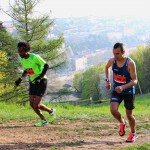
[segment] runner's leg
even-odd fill
[[[37,96],[39,97],[32,95],[30,95],[30,104],[33,109],[36,113],[41,119],[41,120],[45,120],[46,122],[46,120],[39,108],[39,107],[42,97]]]

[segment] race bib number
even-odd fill
[[[114,75],[114,81],[120,83],[126,83],[126,77],[124,76],[119,75],[115,74]]]
[[[28,69],[26,69],[26,71],[29,76],[33,76],[35,74],[32,68]]]

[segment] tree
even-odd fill
[[[130,55],[130,56],[135,62],[137,70],[137,74],[139,85],[141,88],[142,92],[145,92],[146,88],[145,87],[144,79],[145,77],[144,78],[145,74],[144,76],[145,72],[143,70],[144,59],[143,54],[145,50],[146,47],[143,45],[139,46],[138,46],[135,51],[131,54]],[[139,88],[138,85],[137,88]]]
[[[19,39],[17,40],[23,40],[30,43],[31,44],[32,52],[38,53],[42,55],[46,60],[50,62],[51,66],[51,68],[56,68],[54,67],[59,66],[65,62],[66,58],[66,50],[67,49],[63,48],[64,39],[63,35],[59,35],[59,37],[54,39],[48,39],[47,36],[49,33],[53,25],[54,21],[54,20],[49,17],[50,14],[38,15],[33,11],[35,7],[40,1],[41,0],[14,0],[14,4],[9,3],[10,9],[9,11],[4,11],[13,19],[13,23],[17,30],[18,36],[19,34]]]
[[[2,23],[0,23],[0,60],[0,90],[0,101],[11,102],[20,102],[26,98],[22,95],[27,95],[27,91],[22,91],[22,87],[24,89],[26,89],[25,84],[22,84],[21,87],[16,90],[14,88],[14,82],[17,77],[16,75],[18,72],[18,55],[16,52],[16,41],[4,28]],[[21,92],[20,90],[21,88]]]
[[[150,57],[150,47],[146,45],[140,45],[142,46],[138,46],[135,52],[133,52],[130,56],[135,62],[136,63],[137,71],[139,85],[143,93],[146,93],[150,91],[150,81],[148,80],[150,77],[150,71],[149,73],[150,67],[150,61],[149,63]]]
[[[5,92],[5,88],[4,90],[5,83],[3,81],[5,78],[5,70],[4,69],[7,65],[8,60],[5,52],[4,52],[0,50],[0,67],[1,65],[0,74],[0,90],[1,88],[0,93],[0,102],[2,99],[1,94],[2,96]]]
[[[10,84],[14,84],[16,73],[21,74],[20,70],[18,66],[18,55],[16,58],[16,46],[18,41],[25,41],[31,44],[31,52],[37,53],[41,55],[44,59],[48,61],[49,64],[51,69],[58,67],[60,67],[65,62],[66,58],[66,50],[63,45],[64,41],[64,39],[63,35],[59,35],[59,37],[55,37],[55,39],[48,39],[48,35],[52,26],[54,22],[54,19],[50,19],[49,15],[44,14],[42,17],[42,15],[36,16],[33,10],[34,10],[35,6],[39,3],[39,0],[14,0],[13,6],[9,1],[9,4],[10,7],[9,11],[3,11],[7,14],[13,19],[13,23],[17,31],[17,40],[15,40],[11,37],[9,35],[7,32],[2,32],[0,33],[0,37],[3,41],[2,40],[3,45],[2,50],[7,52],[7,57],[9,58],[9,65],[5,66],[7,71],[7,67],[10,71],[6,73],[5,84],[9,81],[10,81],[14,82]],[[22,86],[16,89],[19,91],[19,93],[17,93],[18,97],[18,101],[26,97],[27,90],[27,86],[25,81],[20,85]],[[0,25],[0,29],[5,31],[5,29]],[[12,75],[15,73],[15,76]],[[10,80],[7,80],[8,77],[9,79]],[[11,78],[13,78],[13,80],[10,79]],[[22,92],[20,92],[21,88]],[[13,72],[13,74],[10,73]]]
[[[146,47],[143,53],[143,60],[144,60],[142,65],[143,67],[143,73],[144,79],[143,82],[144,80],[145,92],[148,92],[149,94],[150,90],[150,80],[149,82],[150,76],[150,47]]]
[[[100,91],[100,85],[99,70],[99,66],[94,66],[94,67],[87,69],[83,74],[82,87],[82,91],[81,98],[84,99],[89,99],[91,96],[93,100],[97,100],[99,99],[101,94]]]
[[[16,40],[7,32],[1,22],[0,29],[0,50],[5,53],[8,60],[8,65],[7,65],[4,67],[2,68],[5,69],[7,71],[5,75],[6,77],[6,74],[9,78],[10,79],[6,81],[10,81],[13,78],[15,77],[12,75],[16,75],[16,70],[18,58],[18,55],[16,51]]]
[[[103,74],[105,70],[105,65],[107,64],[102,64],[100,65],[96,65],[88,69],[83,73],[84,72],[77,72],[74,76],[73,83],[73,87],[76,89],[77,93],[81,93],[81,98],[84,99],[89,99],[91,96],[93,100],[98,100],[100,99],[102,95],[102,91],[100,87],[100,85],[102,86],[100,82],[100,74]]]
[[[81,72],[77,72],[74,76],[73,82],[73,86],[79,94],[80,93],[82,92],[82,88],[81,84],[83,77],[83,73]]]
[[[44,15],[39,17],[34,16],[33,18],[34,13],[33,10],[37,4],[38,4],[40,0],[15,0],[13,5],[10,3],[9,2],[10,10],[6,13],[13,19],[14,23],[14,24],[22,40],[26,40],[24,41],[29,42],[37,41],[43,39],[45,39],[46,34],[49,32],[50,28],[53,23],[53,20],[49,19],[49,17],[48,15]]]

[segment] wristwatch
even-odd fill
[[[107,78],[104,80],[107,82],[111,81]]]

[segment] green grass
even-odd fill
[[[150,150],[150,144],[146,143],[142,143],[144,144],[139,144],[135,146],[125,147],[127,148],[122,148],[119,150]]]
[[[103,121],[114,122],[114,120],[110,113],[109,108],[109,102],[104,102],[106,103],[89,106],[74,106],[70,104],[63,104],[49,103],[45,103],[47,106],[53,108],[54,106],[57,110],[57,119],[60,120],[64,120],[64,119],[76,121],[74,120],[79,120],[98,121],[98,120]],[[10,121],[12,120],[17,121],[29,121],[33,120],[38,119],[38,117],[28,104],[26,106],[22,106],[13,104],[0,103],[0,123]],[[148,122],[150,119],[150,112],[149,114],[150,106],[150,98],[149,100],[150,94],[146,94],[148,95],[138,96],[136,98],[135,103],[135,107],[134,114],[137,120],[139,120],[142,122]],[[120,106],[119,110],[125,118],[125,110],[123,104],[123,102]],[[48,113],[47,112],[43,112],[43,114],[47,117],[48,117]],[[146,126],[144,127],[149,128],[149,124],[145,125]],[[141,128],[140,125],[139,128]]]

